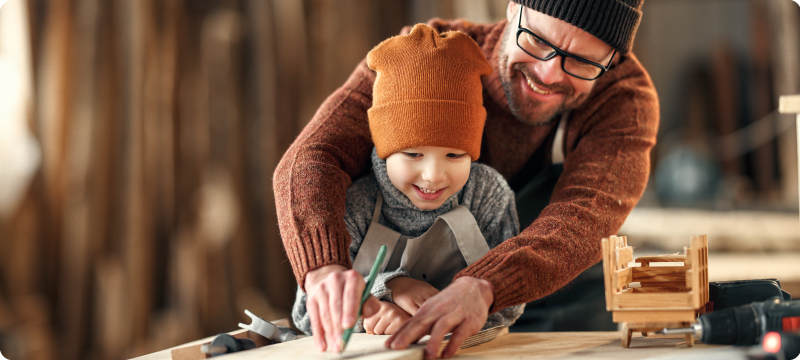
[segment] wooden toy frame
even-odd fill
[[[627,245],[627,237],[612,236],[602,239],[603,265],[607,310],[612,311],[614,323],[622,323],[622,346],[629,348],[632,332],[641,332],[645,337],[650,332],[661,330],[665,328],[680,328],[689,326],[696,318],[698,314],[706,312],[708,301],[708,244],[706,235],[691,237],[691,248],[684,247],[684,255],[662,255],[633,258],[633,247]],[[686,346],[693,347],[694,339],[692,335],[686,334]],[[651,266],[657,263],[661,266]]]

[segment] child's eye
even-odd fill
[[[457,159],[461,158],[467,154],[465,153],[459,154],[449,153],[448,152],[447,157],[453,159]]]
[[[403,153],[410,158],[418,158],[422,156],[423,155],[419,153],[405,152]]]

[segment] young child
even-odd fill
[[[513,193],[501,175],[488,166],[474,162],[479,157],[486,112],[483,106],[481,76],[490,74],[492,69],[475,42],[465,34],[457,32],[438,34],[430,27],[420,24],[414,27],[409,35],[393,37],[376,46],[367,56],[368,66],[377,73],[373,89],[373,103],[368,112],[370,130],[375,147],[372,154],[372,173],[355,181],[347,192],[345,223],[352,239],[349,250],[354,269],[367,277],[381,244],[389,249],[371,291],[382,303],[378,314],[357,323],[356,330],[377,334],[391,334],[428,299],[450,284],[456,274],[505,240],[518,234],[519,228]],[[310,320],[306,310],[306,294],[298,288],[292,315],[297,328],[306,333],[311,334]],[[512,324],[522,313],[523,305],[517,305],[490,315],[484,328]]]

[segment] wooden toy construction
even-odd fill
[[[698,314],[706,312],[708,301],[708,244],[706,235],[691,237],[691,247],[684,247],[684,254],[633,257],[633,248],[627,245],[627,237],[612,236],[602,239],[603,265],[607,310],[612,311],[614,323],[622,323],[622,347],[629,347],[632,333],[636,331],[647,337],[648,333],[668,328],[680,328],[687,327],[696,320]],[[686,346],[693,347],[694,339],[692,335],[686,334]]]

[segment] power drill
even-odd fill
[[[764,335],[771,331],[790,333],[800,331],[800,300],[786,301],[779,297],[775,297],[763,302],[754,302],[750,304],[721,310],[700,315],[697,321],[687,328],[665,329],[659,332],[666,335],[675,334],[692,334],[702,342],[708,344],[745,345],[751,345],[758,344]]]

